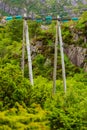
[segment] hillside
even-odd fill
[[[87,12],[84,13],[77,22],[71,21],[65,23],[61,23],[63,41],[64,53],[64,58],[66,70],[67,86],[66,94],[64,91],[62,77],[61,59],[60,52],[60,45],[57,46],[58,51],[57,60],[58,61],[57,66],[56,92],[54,96],[52,92],[53,90],[53,79],[54,47],[56,32],[56,22],[52,20],[51,24],[47,24],[45,20],[43,23],[38,23],[35,21],[28,21],[30,42],[31,48],[32,63],[33,69],[34,85],[32,86],[29,79],[28,68],[28,60],[27,51],[25,48],[25,58],[24,77],[21,70],[22,52],[22,45],[23,39],[22,41],[23,31],[23,20],[18,20],[14,19],[5,23],[5,24],[0,26],[0,130],[59,130],[87,130],[87,34]]]
[[[50,1],[48,0],[34,0],[36,1],[30,0],[8,0],[10,1],[6,0],[2,0],[1,2],[0,0],[0,9],[4,11],[4,12],[9,14],[12,15],[22,14],[23,16],[24,11],[24,7],[26,7],[28,12],[28,15],[34,13],[32,14],[37,14],[39,15],[44,14],[42,15],[46,14],[44,15],[50,14],[50,13],[54,15],[59,14],[61,16],[80,16],[80,14],[86,10],[87,10],[87,0],[82,0],[84,1],[80,0],[57,0],[59,1],[53,0],[55,1],[51,0]]]

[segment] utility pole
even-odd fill
[[[31,56],[30,47],[29,37],[28,26],[28,25],[26,21],[26,45],[27,49],[28,61],[29,72],[29,76],[31,84],[33,85],[34,84],[33,81],[33,77],[32,64]]]
[[[58,22],[57,20],[56,27],[56,34],[55,45],[54,52],[55,50],[54,55],[54,64],[53,77],[53,89],[52,94],[55,95],[56,91],[56,79],[57,65],[57,52],[58,48],[57,50],[58,44]]]
[[[59,35],[60,48],[61,56],[62,70],[63,83],[64,87],[64,91],[66,94],[66,81],[65,68],[64,58],[63,45],[62,39],[61,26],[59,21],[58,21]],[[58,16],[58,18],[59,18],[59,17]]]
[[[31,56],[30,45],[29,38],[28,25],[26,19],[25,22],[25,29],[26,41],[26,45],[28,58],[28,63],[29,73],[29,77],[32,87],[34,85],[33,78],[32,64]],[[27,17],[26,13],[25,14]]]
[[[25,20],[23,20],[23,37],[22,50],[22,60],[21,65],[23,77],[24,77],[24,68],[25,60],[24,62],[25,54],[25,41],[26,43],[25,38]]]

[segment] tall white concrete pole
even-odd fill
[[[34,86],[33,77],[32,64],[31,56],[30,43],[29,38],[28,25],[26,20],[25,19],[25,24],[26,28],[25,26],[26,30],[25,32],[26,38],[26,45],[27,49],[28,61],[29,74],[29,78],[32,86],[33,84]],[[26,16],[27,16],[27,15],[26,14]]]
[[[54,55],[54,64],[53,77],[53,90],[52,94],[55,95],[56,91],[56,80],[57,66],[57,52],[58,48],[57,50],[58,44],[58,22],[57,20],[56,29],[56,37],[55,42]]]
[[[23,37],[22,50],[22,60],[21,65],[23,77],[24,77],[24,69],[25,59],[24,61],[25,55],[25,20],[23,20]]]
[[[63,83],[64,87],[64,91],[66,94],[66,79],[65,68],[64,57],[63,44],[62,39],[61,26],[59,21],[58,21],[59,35],[60,48],[61,56],[62,70]],[[59,18],[59,17],[58,16],[58,18]]]

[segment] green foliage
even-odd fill
[[[29,92],[30,94],[31,89],[31,85],[29,84],[28,80],[23,78],[22,75],[22,74],[18,66],[9,64],[8,63],[5,67],[0,69],[0,90],[1,96],[0,94],[0,99],[3,105],[3,107],[1,106],[3,108],[0,108],[2,111],[5,106],[5,108],[12,107],[13,107],[16,101],[18,101],[20,103],[24,102],[28,105],[30,103],[26,101],[28,100],[29,102],[30,97]]]
[[[0,14],[2,14],[2,16],[8,16],[10,14],[0,9]]]
[[[3,112],[0,112],[0,126],[1,124],[0,128],[1,130],[5,129],[4,130],[6,129],[11,130],[15,129],[18,130],[26,130],[30,129],[35,130],[39,130],[43,129],[44,130],[48,129],[49,130],[48,121],[46,118],[47,112],[43,110],[42,109],[39,105],[36,104],[36,106],[34,103],[33,107],[34,105],[34,110],[35,110],[38,112],[33,114],[29,113],[28,112],[23,106],[22,106],[16,102],[15,107]]]
[[[65,130],[69,129],[73,130],[73,129],[77,130],[78,129],[82,129],[86,130],[87,128],[87,108],[84,106],[87,104],[87,100],[86,96],[87,92],[87,81],[85,85],[84,82],[80,82],[79,78],[77,82],[76,76],[78,79],[78,76],[80,77],[81,75],[76,75],[73,79],[71,78],[67,80],[67,91],[66,96],[61,89],[61,88],[57,90],[59,90],[55,96],[54,95],[53,100],[48,100],[46,103],[46,107],[48,111],[48,108],[51,112],[49,114],[49,119],[51,123],[50,122],[51,126],[51,129],[55,129],[54,130],[58,129],[62,130],[60,129],[65,129]],[[80,78],[84,79],[83,77]]]
[[[51,89],[51,83],[48,83],[50,82],[46,79],[40,76],[38,77],[36,77],[38,78],[34,81],[35,85],[33,89],[32,96],[32,100],[30,101],[36,102],[36,103],[41,105],[41,107],[44,107],[45,101],[50,98],[51,98],[51,91],[52,87]]]
[[[47,61],[46,57],[42,56],[44,55],[38,54],[35,58],[33,62],[33,66],[34,68],[33,71],[34,69],[34,74],[35,76],[42,75],[43,77],[47,77],[49,74],[50,76],[50,74],[52,71],[51,61],[48,59]],[[50,77],[49,76],[49,78],[50,78]]]
[[[63,38],[64,42],[69,45],[72,44],[78,45],[82,47],[86,48],[87,37],[86,33],[87,35],[87,30],[86,32],[87,28],[87,19],[86,15],[87,17],[87,12],[84,12],[83,14],[78,21],[79,22],[73,22],[71,21],[65,24],[63,24],[63,31],[62,29]],[[86,41],[85,43],[84,39],[85,37]],[[78,37],[78,38],[75,37],[79,36]]]
[[[38,24],[35,20],[34,22],[30,21],[29,21],[28,25],[29,23],[29,34],[30,38],[36,37],[38,34],[40,30],[40,24]]]
[[[30,103],[29,107],[26,107],[26,105],[22,103],[18,100],[19,103],[16,103],[15,101],[14,108],[11,109],[0,113],[2,128],[6,125],[11,128],[13,129],[13,128],[17,129],[23,127],[23,129],[25,128],[42,129],[42,127],[45,129],[49,128],[48,126],[50,126],[50,128],[55,130],[58,129],[72,129],[70,130],[77,129],[82,129],[86,130],[87,128],[87,106],[86,108],[87,100],[86,96],[87,94],[87,84],[86,80],[87,74],[81,75],[82,74],[77,74],[79,75],[76,75],[72,78],[67,79],[67,91],[66,95],[64,94],[63,89],[62,81],[60,80],[57,81],[57,91],[55,96],[53,97],[51,96],[52,88],[52,82],[47,80],[47,79],[40,77],[39,77],[34,81],[35,83],[31,92],[30,93]],[[19,100],[21,97],[21,95],[19,95]],[[28,103],[29,101],[29,96],[27,101]],[[23,92],[23,87],[21,89]],[[19,104],[20,102],[22,105],[22,106]],[[23,98],[22,96],[22,100],[23,102]],[[40,107],[41,105],[42,107],[42,108]],[[29,94],[28,92],[28,94],[27,97]],[[15,127],[14,125],[15,123]]]
[[[72,40],[73,36],[72,38],[72,34],[69,28],[70,27],[67,27],[65,26],[62,31],[63,33],[62,32],[63,38],[63,39],[66,43],[67,44],[69,45],[72,44],[73,41]]]
[[[10,37],[11,39],[11,40],[20,42],[22,40],[22,36],[23,32],[22,34],[23,30],[22,32],[23,28],[23,24],[22,20],[14,20],[16,19],[13,20],[8,22],[6,28],[5,29],[7,33],[6,32],[7,37]]]
[[[81,30],[82,28],[84,31],[85,27],[84,29],[85,25],[86,24],[83,24],[87,22],[87,11],[83,13],[79,21],[78,20],[77,28]]]
[[[54,97],[52,94],[53,81],[52,83],[53,70],[54,48],[53,44],[55,40],[55,23],[52,23],[52,25],[44,26],[48,28],[47,30],[41,29],[41,25],[34,22],[29,22],[29,26],[30,38],[34,40],[34,46],[38,40],[42,42],[42,52],[40,53],[36,52],[36,55],[33,60],[34,83],[34,86],[31,86],[29,80],[26,75],[28,74],[28,69],[26,69],[25,74],[25,79],[22,75],[20,64],[21,60],[21,56],[22,42],[21,44],[22,36],[22,21],[16,21],[14,20],[8,23],[7,22],[6,26],[0,29],[0,112],[0,130],[26,130],[30,129],[37,130],[74,130],[72,129],[79,130],[87,130],[87,73],[81,73],[80,69],[71,64],[69,60],[65,54],[66,71],[67,79],[67,92],[65,95],[63,88],[63,82],[61,77],[62,73],[61,66],[61,59],[60,55],[59,46],[58,47],[58,61],[57,72],[56,93]],[[64,32],[63,33],[63,38],[67,39],[68,36],[70,38],[68,42],[71,42],[72,38],[71,30],[68,26],[70,25],[64,25],[63,28]],[[27,66],[27,56],[25,53],[25,66]],[[21,29],[19,31],[19,25]]]
[[[54,23],[53,21],[51,25],[45,25],[45,23],[43,23],[42,27],[40,23],[39,25],[38,23],[39,29],[36,34],[36,41],[42,41],[43,43],[43,45],[52,45],[55,40],[55,27],[54,29],[55,25],[55,21]],[[46,37],[47,37],[47,38],[46,39]]]

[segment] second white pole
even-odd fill
[[[30,81],[32,85],[34,85],[33,78],[32,64],[31,56],[30,45],[29,38],[28,25],[26,21],[25,20],[26,26],[26,44],[27,50],[28,60],[29,74]]]
[[[63,81],[64,89],[65,94],[66,92],[66,80],[65,67],[64,58],[63,45],[62,39],[61,26],[59,21],[58,21],[59,35],[60,48],[61,56],[62,70]]]
[[[28,26],[27,22],[24,18],[23,27],[23,39],[22,52],[22,72],[24,77],[24,58],[25,46],[25,42],[26,40],[26,44],[28,59],[28,63],[29,75],[29,79],[31,83],[31,85],[34,85],[33,78],[32,64],[31,56],[30,45],[29,37]],[[27,15],[27,11],[26,8],[24,8],[25,14],[24,12],[24,17],[28,16]]]
[[[57,20],[56,29],[56,36],[55,43],[55,47],[54,52],[55,50],[54,55],[54,65],[53,78],[53,92],[52,92],[54,96],[56,92],[56,80],[57,66],[57,52],[58,48],[57,50],[58,44],[58,22]]]

